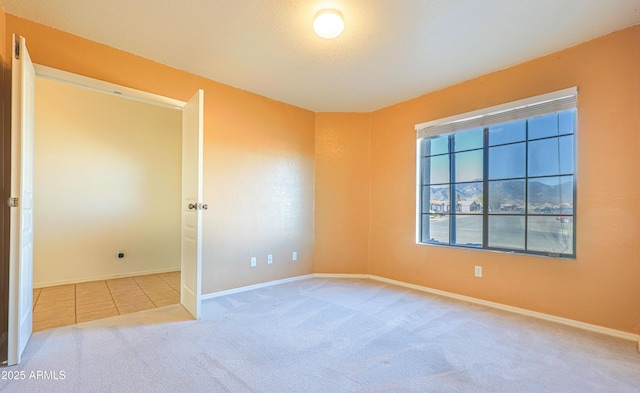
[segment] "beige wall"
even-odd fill
[[[634,333],[640,333],[640,203],[640,81],[640,25],[574,47],[374,112],[372,116],[371,139],[371,199],[369,273],[385,277]],[[554,91],[578,85],[577,176],[576,234],[577,259],[566,260],[420,245],[415,244],[416,197],[415,124]],[[483,265],[484,277],[480,279],[474,277],[474,265]]]
[[[278,102],[181,71],[93,42],[7,14],[7,30],[25,36],[32,60],[36,63],[180,100],[186,101],[201,87],[204,91],[204,202],[210,206],[203,216],[203,251],[202,284],[203,294],[279,279],[311,273],[313,256],[314,113]],[[250,268],[251,256],[258,257],[258,267]],[[266,265],[267,254],[275,256],[273,265]],[[292,251],[298,251],[298,261],[291,261]]]
[[[34,287],[107,278],[118,276],[176,270],[180,270],[181,136],[182,112],[106,94],[43,78],[36,78],[34,158],[34,221]],[[125,251],[125,258],[117,259],[117,250]]]
[[[315,179],[316,195],[315,208],[315,249],[314,272],[323,273],[353,273],[362,274],[367,273],[369,242],[369,166],[370,157],[369,132],[371,115],[367,113],[318,113],[316,117],[315,134],[315,158],[316,164]]]

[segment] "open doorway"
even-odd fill
[[[38,192],[34,194],[34,277],[34,331],[47,328],[166,305],[179,303],[179,278],[172,273],[180,270],[181,134],[182,115],[181,110],[139,101],[39,76],[35,86],[34,185]],[[113,278],[138,276],[119,280]]]
[[[15,45],[12,59],[11,184],[10,254],[8,340],[8,365],[19,364],[24,350],[32,333],[33,312],[32,308],[33,290],[33,167],[34,105],[36,72],[27,50],[24,37],[14,35]],[[202,202],[202,182],[204,111],[204,91],[200,89],[186,102],[179,101],[123,87],[46,67],[40,67],[39,74],[117,95],[124,95],[131,99],[182,108],[181,123],[181,210],[180,239],[181,243],[180,274],[180,304],[196,319],[200,319],[201,305],[202,223],[202,213],[208,206]]]

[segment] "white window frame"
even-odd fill
[[[574,86],[560,90],[486,108],[421,123],[415,125],[416,137],[416,206],[415,239],[417,245],[433,245],[429,243],[424,243],[420,237],[421,231],[421,203],[421,174],[420,139],[446,134],[513,121],[526,119],[550,113],[571,109],[577,109],[577,103],[578,87]],[[470,248],[475,250],[494,251],[483,248]],[[522,253],[521,255],[538,255]],[[452,244],[447,247],[458,247]],[[578,169],[574,167],[574,175]],[[576,255],[575,248],[572,255]],[[512,251],[504,250],[511,253]]]

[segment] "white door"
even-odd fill
[[[14,49],[12,59],[11,140],[11,197],[8,203],[12,206],[10,210],[10,262],[9,285],[8,354],[8,365],[14,365],[21,362],[21,356],[32,333],[33,261],[33,144],[34,126],[34,93],[35,71],[27,50],[24,38],[14,34]]]
[[[207,207],[202,201],[202,188],[203,180],[202,173],[203,151],[203,108],[204,94],[203,90],[199,90],[187,103],[182,110],[182,229],[181,256],[181,303],[196,319],[200,318],[201,289],[202,231],[201,227],[202,221],[202,213]]]

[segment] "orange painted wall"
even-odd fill
[[[6,49],[6,14],[3,7],[2,1],[0,1],[0,36],[1,40],[0,45],[0,57],[4,64],[6,60],[6,54],[7,56]]]
[[[153,62],[149,60],[7,14],[7,32],[14,32],[25,36],[32,60],[36,63],[180,100],[186,101],[200,88],[205,90],[204,137],[204,201],[210,206],[203,216],[203,294],[289,277],[311,273],[313,257],[314,145],[315,116],[312,112],[278,102]],[[258,268],[249,268],[252,255],[258,257]],[[274,265],[266,265],[267,254],[274,255]],[[291,262],[291,251],[298,251],[298,261]]]
[[[456,85],[373,113],[371,133],[371,198],[369,270],[371,274],[634,333],[640,333],[640,186],[640,25],[638,25],[547,56]],[[557,90],[578,85],[577,180],[577,260],[565,260],[420,245],[415,245],[416,191],[415,124]],[[484,278],[474,278],[474,265],[483,265]]]
[[[315,233],[315,250],[314,273],[351,273],[362,274],[367,273],[369,229],[369,154],[370,150],[369,139],[370,121],[371,115],[367,113],[317,113],[316,117],[315,160],[316,164],[315,181],[316,192]]]

